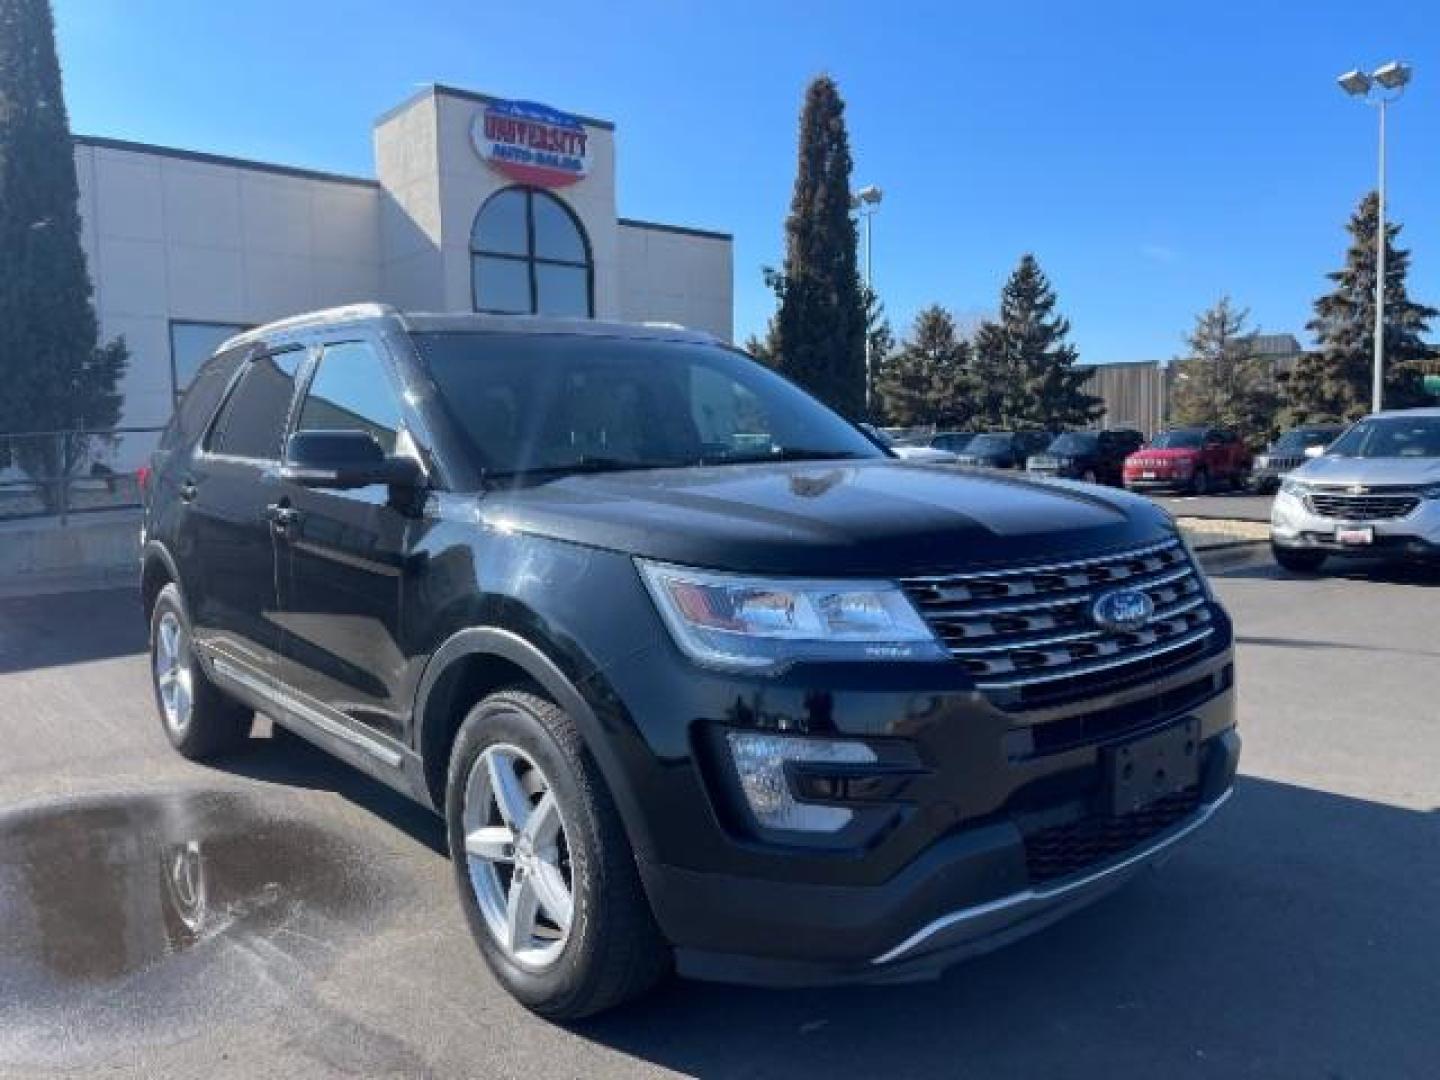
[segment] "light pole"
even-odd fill
[[[1368,74],[1356,68],[1338,77],[1339,86],[1347,93],[1377,107],[1379,114],[1379,161],[1374,342],[1372,412],[1379,412],[1383,407],[1385,278],[1386,272],[1386,118],[1388,105],[1401,97],[1412,76],[1412,66],[1399,61],[1390,61]]]
[[[865,276],[867,311],[864,341],[865,357],[865,405],[867,418],[872,415],[872,389],[873,385],[871,336],[868,321],[869,299],[873,296],[872,273],[872,219],[878,209],[884,193],[876,185],[867,185],[851,196],[850,205],[863,221],[865,234]]]

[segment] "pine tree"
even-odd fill
[[[119,421],[121,398],[116,389],[129,359],[122,339],[97,349],[97,326],[80,235],[76,171],[48,0],[0,0],[0,388],[0,433],[111,427]],[[57,477],[74,469],[82,458],[85,440],[77,437],[64,446],[51,439],[17,440],[16,458],[31,476]]]
[[[774,338],[779,369],[842,414],[858,419],[864,412],[864,346],[867,319],[856,263],[857,230],[850,212],[851,158],[844,119],[844,105],[833,80],[823,75],[809,85],[800,120],[798,167],[791,210],[786,226],[785,264],[774,282],[779,299]]]
[[[984,320],[976,330],[972,343],[971,380],[972,422],[979,430],[1002,430],[1013,424],[1006,412],[1007,399],[1012,396],[1006,390],[1016,378],[1009,354],[1006,336],[1000,325],[993,321]]]
[[[1189,354],[1176,363],[1171,416],[1176,425],[1212,425],[1232,429],[1258,442],[1267,441],[1273,430],[1278,400],[1267,365],[1253,354],[1253,334],[1248,327],[1249,310],[1235,307],[1227,295],[1196,317],[1195,325],[1186,339]]]
[[[865,343],[868,348],[867,376],[870,381],[870,392],[865,400],[872,402],[867,419],[874,421],[882,408],[878,391],[878,380],[881,369],[896,348],[896,341],[894,332],[879,296],[870,287],[861,285],[865,319]]]
[[[953,317],[940,305],[932,305],[918,312],[909,338],[881,364],[877,376],[877,395],[887,422],[903,426],[934,424],[943,428],[960,427],[970,421],[973,411],[969,366],[970,348],[957,334]]]
[[[1378,196],[1372,192],[1364,197],[1347,225],[1351,238],[1344,268],[1327,275],[1336,287],[1315,301],[1315,316],[1307,326],[1318,338],[1319,351],[1304,355],[1285,381],[1286,415],[1291,422],[1354,419],[1371,411],[1378,212]],[[1440,311],[1409,300],[1406,284],[1411,253],[1393,246],[1402,226],[1387,221],[1386,250],[1384,350],[1385,366],[1384,401],[1386,407],[1401,408],[1425,403],[1420,372],[1432,352],[1420,338]]]
[[[1083,389],[1092,373],[1076,367],[1079,352],[1065,340],[1070,331],[1069,321],[1055,313],[1056,295],[1033,254],[1024,254],[1002,291],[999,323],[1004,361],[1000,366],[1000,417],[1002,426],[1054,429],[1088,424],[1100,416],[1101,400]]]

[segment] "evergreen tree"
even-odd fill
[[[823,75],[809,85],[800,120],[798,167],[791,210],[786,226],[785,264],[774,282],[779,299],[774,338],[779,369],[844,415],[858,419],[864,412],[864,346],[867,318],[856,266],[856,227],[850,212],[851,159],[844,119],[844,105],[833,80]]]
[[[1068,320],[1055,313],[1056,295],[1033,254],[1024,255],[1002,291],[998,326],[1004,361],[999,365],[1001,426],[1052,429],[1084,425],[1097,419],[1101,411],[1101,400],[1083,389],[1093,373],[1077,367],[1078,351],[1066,341],[1070,328]]]
[[[116,388],[128,362],[123,339],[97,349],[97,326],[81,243],[76,171],[48,0],[0,0],[0,388],[0,433],[113,427],[119,419],[121,399]],[[75,469],[83,457],[84,439],[74,439],[62,447],[52,439],[16,441],[18,463],[33,476],[59,476]]]
[[[1273,434],[1278,398],[1267,364],[1253,353],[1254,338],[1247,326],[1249,311],[1235,307],[1227,295],[1196,317],[1194,328],[1186,338],[1188,355],[1177,362],[1172,397],[1171,417],[1176,425],[1213,425],[1234,430],[1259,443]]]
[[[871,392],[866,399],[873,402],[868,419],[874,421],[882,408],[878,391],[878,382],[881,369],[896,347],[895,335],[878,294],[868,287],[862,285],[865,317],[865,342],[868,347],[870,388]]]
[[[1377,253],[1378,196],[1373,192],[1365,196],[1347,225],[1351,238],[1344,268],[1327,275],[1336,287],[1315,301],[1315,316],[1306,327],[1317,336],[1319,351],[1304,355],[1284,383],[1288,418],[1292,423],[1326,419],[1350,420],[1369,413],[1372,399],[1374,318]],[[1400,408],[1425,403],[1420,373],[1431,351],[1420,338],[1440,311],[1409,300],[1406,283],[1411,253],[1393,246],[1401,226],[1386,222],[1385,322],[1383,334],[1385,370],[1384,399],[1385,407]]]
[[[970,421],[973,411],[969,366],[970,348],[957,334],[953,318],[943,307],[933,305],[918,312],[909,338],[881,364],[877,373],[877,395],[887,422],[903,426],[934,424],[943,428],[959,427]]]
[[[977,329],[972,343],[971,382],[972,423],[981,430],[1002,430],[1013,424],[1006,412],[1007,388],[1016,378],[1008,351],[1006,335],[998,323],[986,319]]]

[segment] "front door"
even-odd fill
[[[400,633],[408,541],[414,520],[390,503],[390,491],[381,484],[353,490],[310,489],[286,483],[280,499],[287,512],[279,543],[280,620],[286,632],[281,673],[283,683],[347,718],[356,728],[396,739],[402,738],[406,707],[403,697],[406,661]],[[400,398],[378,344],[364,339],[325,345],[298,411],[295,430],[361,430],[375,436],[387,453],[394,453],[403,429]]]

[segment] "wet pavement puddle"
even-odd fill
[[[397,889],[373,854],[313,822],[275,814],[251,799],[230,793],[190,792],[165,795],[93,798],[33,807],[0,816],[0,1061],[54,1063],[126,1044],[181,1041],[220,1019],[271,1009],[302,995],[354,935],[374,928]]]

